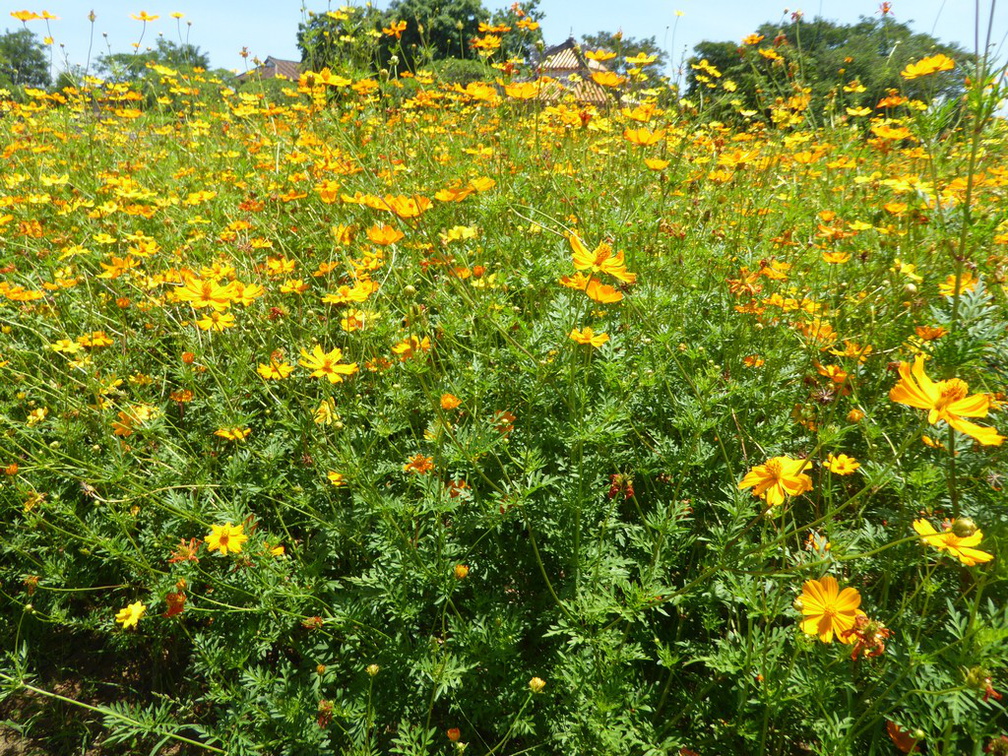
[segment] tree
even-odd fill
[[[508,27],[509,31],[502,33],[499,56],[505,60],[529,60],[537,46],[543,42],[543,36],[539,23],[546,15],[538,9],[540,0],[526,0],[522,2],[517,2],[506,8],[495,11],[490,21],[491,27]]]
[[[7,32],[0,37],[0,86],[10,86],[44,88],[50,85],[49,63],[44,47],[32,32],[25,28],[14,32]]]
[[[862,17],[856,25],[840,25],[818,17],[809,22],[799,17],[783,25],[765,23],[741,45],[731,42],[702,42],[694,47],[695,55],[689,61],[687,78],[691,95],[700,98],[709,93],[714,101],[708,111],[719,117],[728,117],[740,108],[761,111],[771,106],[777,96],[787,98],[795,93],[793,83],[809,89],[811,114],[820,114],[833,102],[848,107],[875,108],[892,89],[899,90],[908,98],[926,100],[932,97],[954,97],[961,93],[961,74],[946,74],[906,81],[899,74],[909,63],[939,52],[963,62],[965,55],[957,46],[944,44],[927,34],[915,33],[906,25],[887,18]],[[729,80],[734,88],[725,97],[717,97]]]
[[[396,22],[406,22],[400,38],[384,31],[381,43],[383,63],[397,54],[408,69],[414,68],[421,62],[451,58],[465,58],[472,57],[469,47],[471,40],[480,35],[479,24],[489,20],[490,15],[479,0],[393,0],[385,15],[388,29],[392,29]]]
[[[310,16],[308,22],[299,25],[298,44],[305,66],[314,70],[327,67],[333,70],[368,67],[390,67],[394,62],[401,68],[412,69],[435,60],[473,57],[469,47],[471,40],[479,35],[479,25],[491,17],[479,0],[394,0],[386,11],[380,12],[371,7],[364,10],[348,8]]]
[[[625,36],[620,32],[613,33],[605,31],[600,31],[594,34],[582,35],[581,44],[586,51],[602,50],[616,54],[615,58],[605,62],[606,66],[617,73],[626,74],[629,69],[641,67],[627,62],[627,58],[654,56],[655,61],[641,68],[645,75],[663,75],[667,69],[668,60],[666,52],[659,47],[654,36],[640,39]]]
[[[114,53],[102,55],[97,62],[97,70],[115,81],[135,81],[146,75],[150,65],[160,65],[185,72],[197,68],[205,70],[210,67],[209,54],[201,51],[199,47],[186,43],[176,43],[161,37],[157,40],[155,47],[133,53]]]
[[[370,4],[363,7],[355,6],[345,6],[336,11],[321,13],[309,12],[307,21],[300,23],[297,34],[297,45],[301,53],[302,69],[318,71],[325,67],[344,74],[352,74],[368,71],[377,66],[377,41],[380,36],[385,14]]]

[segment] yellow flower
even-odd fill
[[[977,285],[978,281],[970,271],[966,271],[961,274],[958,291],[960,294],[973,291]],[[939,292],[942,296],[951,297],[956,294],[956,278],[954,274],[950,274],[943,283],[939,283]]]
[[[764,464],[753,468],[738,485],[739,489],[753,487],[753,495],[763,498],[769,507],[776,506],[784,502],[786,496],[796,496],[812,489],[812,481],[803,471],[812,464],[807,460],[796,460],[785,457],[773,457]]]
[[[322,400],[314,412],[313,417],[315,424],[322,425],[330,425],[335,421],[338,425],[340,418],[335,409],[335,401],[332,397]]]
[[[333,486],[337,487],[341,487],[346,485],[346,481],[344,476],[340,473],[333,471],[329,471],[326,476],[328,480]]]
[[[196,309],[211,307],[215,310],[220,311],[228,309],[236,294],[235,281],[223,286],[211,279],[189,278],[184,285],[175,291],[175,296],[179,301],[188,302]]]
[[[287,378],[294,369],[294,367],[282,361],[271,359],[270,364],[264,364],[260,363],[257,368],[257,373],[263,378],[269,380],[281,380]]]
[[[299,364],[311,370],[312,377],[325,377],[332,383],[343,382],[343,375],[352,375],[358,371],[357,363],[343,364],[339,362],[342,358],[342,352],[338,347],[327,353],[319,345],[315,345],[310,353],[300,349],[302,357]]]
[[[214,434],[215,435],[231,441],[244,441],[251,432],[251,428],[232,427],[234,428],[225,428],[216,430]]]
[[[145,22],[157,20],[161,16],[157,15],[149,15],[146,11],[142,11],[138,14],[131,14],[131,18]]]
[[[994,557],[989,553],[973,548],[981,543],[983,536],[982,530],[970,526],[966,531],[967,535],[963,536],[958,536],[952,526],[940,533],[936,531],[929,521],[922,519],[918,519],[913,522],[913,528],[924,541],[940,551],[946,551],[966,566],[970,566],[991,561]]]
[[[928,411],[928,423],[935,424],[942,420],[955,430],[975,438],[981,445],[999,445],[1005,440],[994,428],[980,425],[967,421],[962,417],[984,417],[988,414],[989,398],[985,393],[968,396],[968,385],[960,379],[955,378],[934,382],[924,373],[924,358],[918,355],[912,368],[907,362],[901,362],[899,368],[900,381],[890,391],[890,400]]]
[[[603,344],[609,340],[608,334],[602,333],[596,335],[591,327],[585,327],[581,332],[573,328],[569,335],[570,338],[580,344],[590,345],[596,348],[600,348]]]
[[[47,408],[42,407],[30,411],[27,416],[26,422],[29,427],[36,425],[45,420],[49,412]]]
[[[817,635],[823,643],[831,643],[835,634],[841,642],[850,643],[854,637],[847,631],[853,628],[861,601],[860,595],[856,589],[848,587],[840,591],[837,580],[831,576],[825,576],[820,580],[809,580],[804,583],[802,595],[800,599],[803,618],[801,625],[802,631],[809,635]]]
[[[377,224],[368,228],[365,232],[369,240],[376,244],[383,246],[387,246],[395,243],[404,237],[404,233],[393,227],[385,224]]]
[[[623,252],[618,252],[613,256],[611,246],[603,242],[595,250],[590,252],[577,235],[571,234],[568,239],[573,252],[572,258],[575,269],[579,270],[589,270],[593,273],[598,272],[606,273],[623,282],[633,284],[636,280],[636,274],[626,271]]]
[[[230,551],[236,554],[241,552],[242,546],[249,538],[243,534],[243,525],[232,526],[230,522],[223,525],[213,525],[211,532],[205,540],[209,552],[220,551],[222,555],[226,555]]]
[[[221,332],[234,326],[236,322],[234,316],[229,313],[222,313],[215,310],[210,312],[207,316],[196,321],[196,325],[202,330],[210,331],[211,330]]]
[[[904,79],[910,80],[921,76],[930,75],[939,72],[952,70],[955,65],[955,61],[942,54],[937,54],[916,62],[908,64],[901,74]]]
[[[146,607],[142,602],[138,601],[129,605],[118,612],[115,617],[115,621],[122,624],[123,628],[136,627],[140,618],[146,613]]]
[[[830,453],[824,466],[834,474],[843,476],[851,474],[861,466],[855,459],[845,454],[841,454],[836,456]]]

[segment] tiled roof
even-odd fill
[[[579,102],[597,105],[604,105],[609,102],[610,96],[605,88],[588,79],[583,79],[576,82],[560,79],[550,79],[543,86],[539,95],[539,99],[545,102],[557,102],[570,95]]]
[[[269,55],[262,64],[254,69],[238,76],[239,81],[276,78],[281,76],[291,80],[297,80],[300,75],[300,62],[278,59]]]
[[[565,72],[591,72],[608,70],[607,66],[599,62],[588,59],[582,53],[578,44],[571,36],[564,42],[544,50],[538,66],[544,73],[561,75]]]

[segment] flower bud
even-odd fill
[[[545,681],[538,677],[532,677],[528,684],[529,689],[534,693],[538,693],[542,691],[545,686]]]
[[[458,742],[461,736],[460,729],[456,727],[447,729],[446,734],[447,738],[452,742]]]
[[[960,517],[955,520],[952,525],[952,530],[954,534],[960,538],[966,538],[973,535],[977,529],[975,522],[971,518],[965,517]]]
[[[366,669],[367,674],[372,677],[376,676],[380,669],[379,665],[375,664],[370,664]]]
[[[464,564],[459,564],[454,567],[454,575],[457,579],[462,580],[468,575],[469,571],[469,567]]]

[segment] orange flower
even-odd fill
[[[526,100],[536,97],[539,87],[538,82],[518,82],[505,85],[505,93],[510,97],[515,99]]]
[[[796,496],[812,489],[812,481],[803,471],[812,464],[807,460],[801,459],[796,460],[786,457],[776,457],[769,459],[765,464],[752,468],[738,485],[739,490],[753,487],[753,495],[764,499],[769,507],[781,504],[787,496]]]
[[[399,357],[401,361],[405,361],[412,357],[419,352],[429,352],[431,348],[430,338],[426,336],[421,339],[416,336],[412,335],[392,347],[392,351]]]
[[[886,725],[887,733],[898,750],[903,753],[920,752],[919,740],[909,733],[903,730],[891,720],[887,720]]]
[[[939,72],[952,70],[955,66],[955,61],[942,54],[935,54],[937,55],[927,57],[917,62],[908,64],[901,74],[904,79],[909,80]]]
[[[428,198],[420,196],[407,197],[403,195],[394,196],[390,195],[385,195],[383,201],[385,208],[399,217],[405,219],[417,217],[432,207],[432,201]]]
[[[973,548],[981,543],[983,536],[982,531],[974,526],[972,522],[960,520],[953,524],[948,524],[945,530],[940,533],[934,529],[930,522],[924,519],[918,519],[913,522],[913,529],[921,536],[922,540],[941,551],[946,551],[966,566],[970,566],[991,561],[994,557],[989,553]],[[956,534],[958,530],[962,535]]]
[[[960,379],[955,378],[934,382],[924,373],[924,358],[918,355],[912,368],[907,362],[901,362],[899,368],[900,381],[891,389],[889,397],[892,401],[928,411],[928,423],[935,424],[942,420],[955,430],[975,438],[981,445],[999,445],[1005,440],[994,428],[978,425],[962,418],[967,417],[986,417],[989,406],[989,397],[985,394],[968,395],[968,385]]]
[[[828,470],[834,474],[843,476],[851,474],[859,468],[860,464],[853,458],[845,454],[835,456],[830,452],[824,465]]]
[[[417,453],[403,468],[404,471],[416,474],[426,474],[435,468],[433,458]]]
[[[394,227],[384,224],[376,224],[366,230],[366,235],[371,242],[383,246],[387,246],[395,243],[404,238],[405,234]]]
[[[608,304],[618,302],[623,299],[623,294],[611,286],[603,284],[596,279],[592,278],[588,282],[585,293],[592,299],[603,304]]]
[[[626,78],[610,71],[605,71],[601,72],[593,72],[591,75],[592,80],[600,86],[613,88],[621,86],[626,80]]]
[[[854,641],[848,632],[853,628],[861,601],[860,593],[855,589],[850,587],[839,590],[839,585],[836,579],[828,575],[819,580],[809,580],[805,582],[800,600],[803,617],[801,628],[806,634],[818,636],[823,643],[831,643],[835,634],[841,642],[849,644]]]
[[[384,27],[382,31],[387,36],[392,36],[397,39],[401,39],[402,32],[406,30],[407,26],[407,21],[401,20],[392,24],[388,27]]]
[[[443,410],[451,410],[456,408],[461,405],[461,400],[457,397],[450,393],[443,393],[440,398],[440,404]]]
[[[579,237],[575,234],[571,234],[568,239],[573,251],[572,256],[574,267],[578,270],[587,270],[606,273],[623,282],[633,284],[636,280],[636,274],[626,271],[623,252],[618,252],[613,256],[611,246],[603,242],[597,246],[594,251],[589,252]]]
[[[608,334],[602,333],[596,335],[591,327],[586,327],[582,330],[572,329],[569,335],[570,338],[580,344],[589,345],[596,348],[600,348],[603,344],[609,340]]]
[[[628,128],[624,130],[623,136],[626,140],[637,146],[649,146],[660,142],[665,136],[666,132],[662,129],[652,131],[646,128]]]
[[[302,357],[299,364],[311,370],[312,377],[325,377],[332,383],[338,383],[343,381],[343,376],[355,374],[358,370],[357,363],[344,364],[339,362],[342,358],[342,351],[337,347],[328,353],[324,352],[320,345],[316,344],[310,353],[304,350],[300,350]]]

